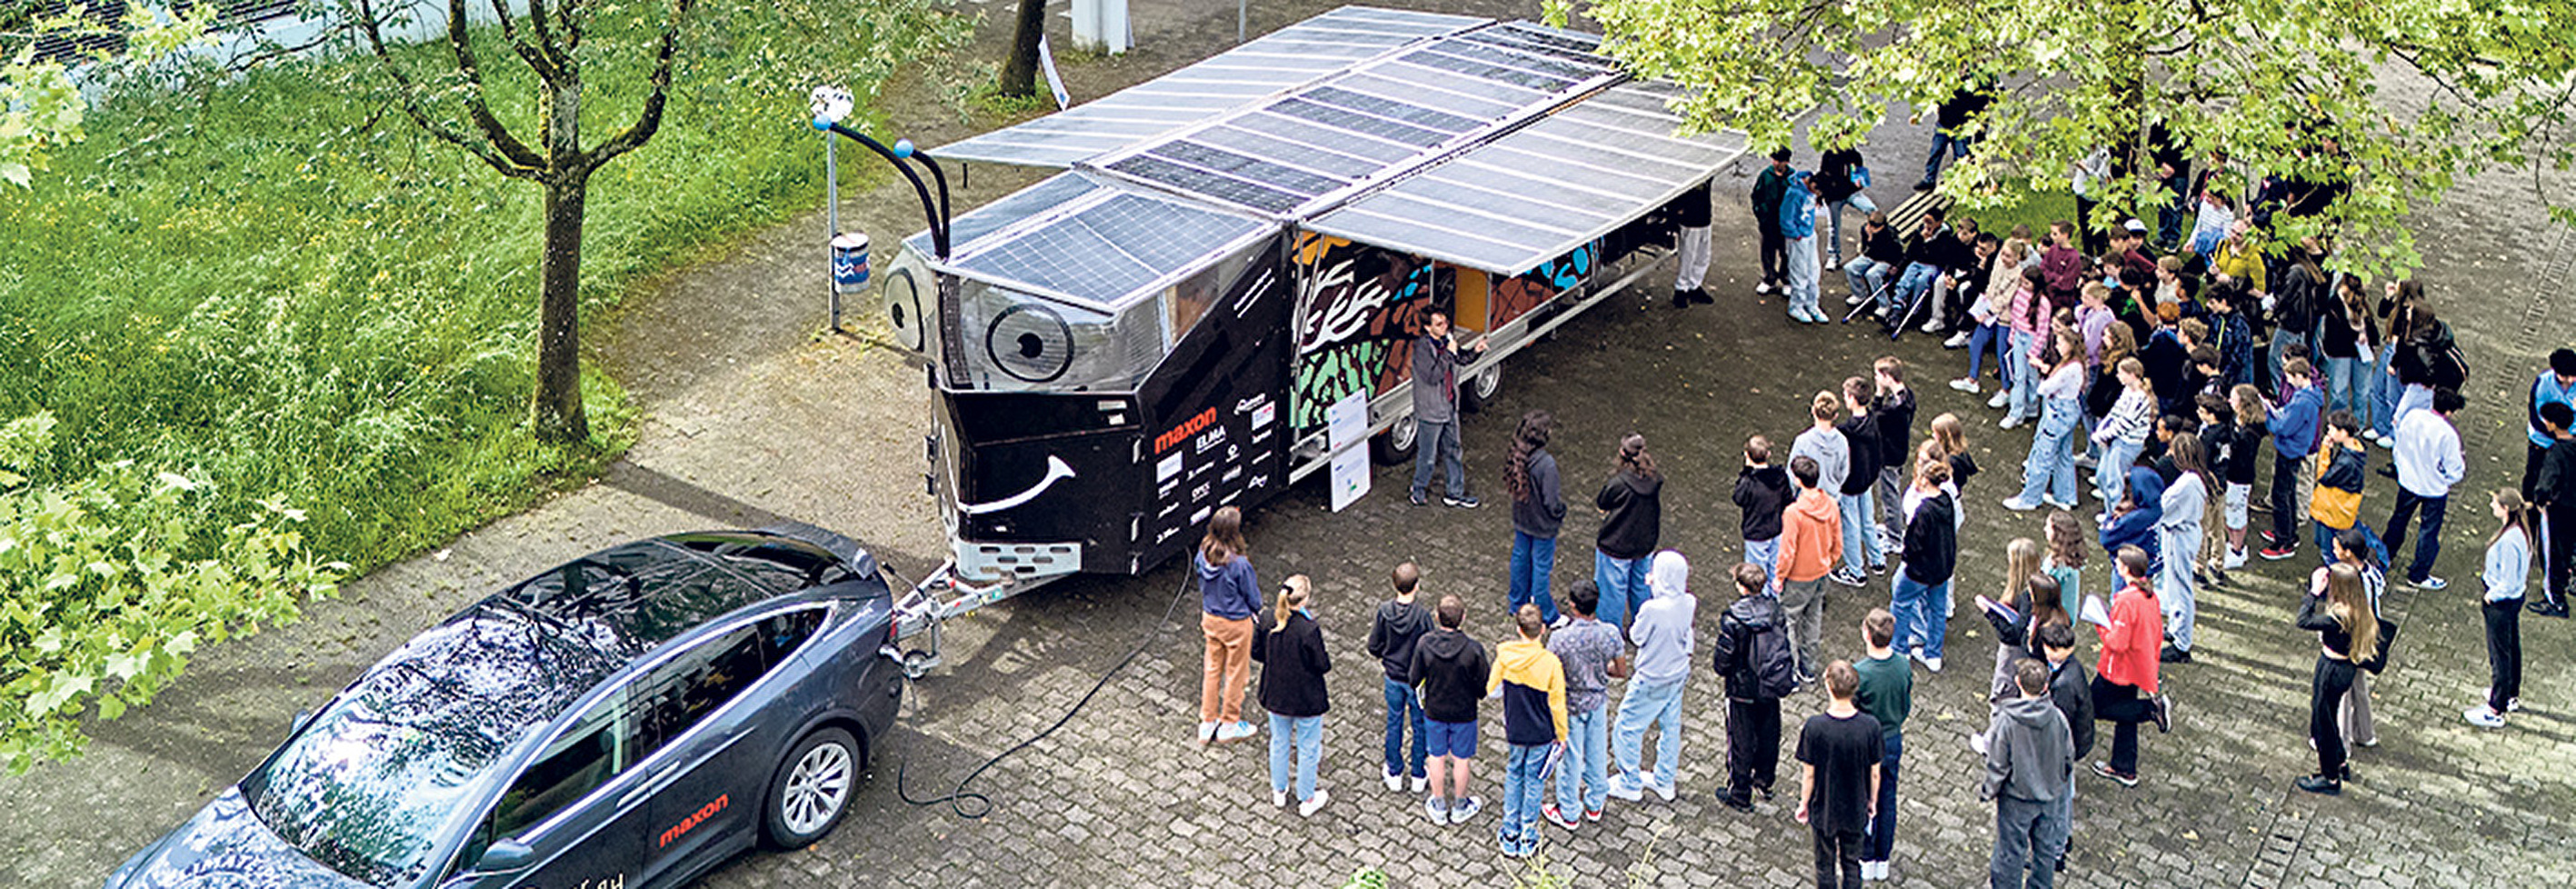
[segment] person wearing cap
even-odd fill
[[[2527,433],[2527,455],[2520,490],[2527,502],[2532,498],[2536,481],[2544,459],[2554,441],[2542,419],[2541,409],[2545,404],[2558,403],[2576,407],[2576,349],[2558,348],[2549,355],[2548,368],[2536,376],[2530,390],[2526,413]]]
[[[1757,178],[1749,197],[1760,237],[1760,256],[1762,279],[1756,290],[1757,294],[1767,294],[1784,285],[1787,245],[1780,228],[1781,210],[1788,191],[1792,174],[1790,149],[1784,147],[1771,151],[1769,166]]]

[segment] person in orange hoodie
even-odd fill
[[[2158,691],[2159,652],[2163,637],[2163,619],[2151,581],[2154,573],[2147,553],[2137,546],[2121,546],[2115,554],[2116,569],[2124,582],[2109,605],[2106,624],[2089,613],[2085,619],[2095,621],[2102,651],[2091,687],[2095,718],[2115,723],[2111,760],[2091,764],[2095,774],[2133,788],[2137,783],[2138,723],[2153,721],[2161,732],[2170,732],[2170,703]]]
[[[1831,568],[1842,560],[1841,512],[1833,495],[1820,490],[1821,467],[1814,458],[1801,455],[1790,460],[1789,471],[1798,489],[1795,501],[1786,509],[1778,542],[1777,569],[1772,576],[1772,591],[1779,600],[1795,653],[1801,685],[1812,683],[1817,675],[1825,580]]]

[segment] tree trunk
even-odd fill
[[[1023,97],[1037,95],[1038,44],[1044,32],[1045,18],[1045,0],[1020,0],[1011,53],[997,85],[997,92],[1004,96]]]
[[[544,250],[541,262],[541,304],[538,337],[537,384],[532,407],[535,430],[541,442],[572,443],[587,440],[587,427],[581,391],[578,310],[578,292],[587,171],[553,178],[545,182]]]

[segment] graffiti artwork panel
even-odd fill
[[[1432,265],[1416,257],[1312,233],[1300,234],[1295,257],[1302,283],[1299,301],[1296,371],[1291,392],[1291,425],[1301,436],[1324,426],[1326,406],[1356,391],[1383,394],[1403,382],[1412,352],[1404,346],[1421,333],[1424,312],[1433,306]]]

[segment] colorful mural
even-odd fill
[[[1409,368],[1410,350],[1400,347],[1420,333],[1423,312],[1433,304],[1431,265],[1418,258],[1308,232],[1300,235],[1297,250],[1300,277],[1298,346],[1291,401],[1291,427],[1302,432],[1323,426],[1326,407],[1358,390],[1382,393],[1401,383]]]
[[[1505,280],[1496,288],[1493,298],[1493,316],[1497,326],[1517,318],[1587,279],[1593,271],[1599,248],[1598,241],[1585,245],[1536,269]]]

